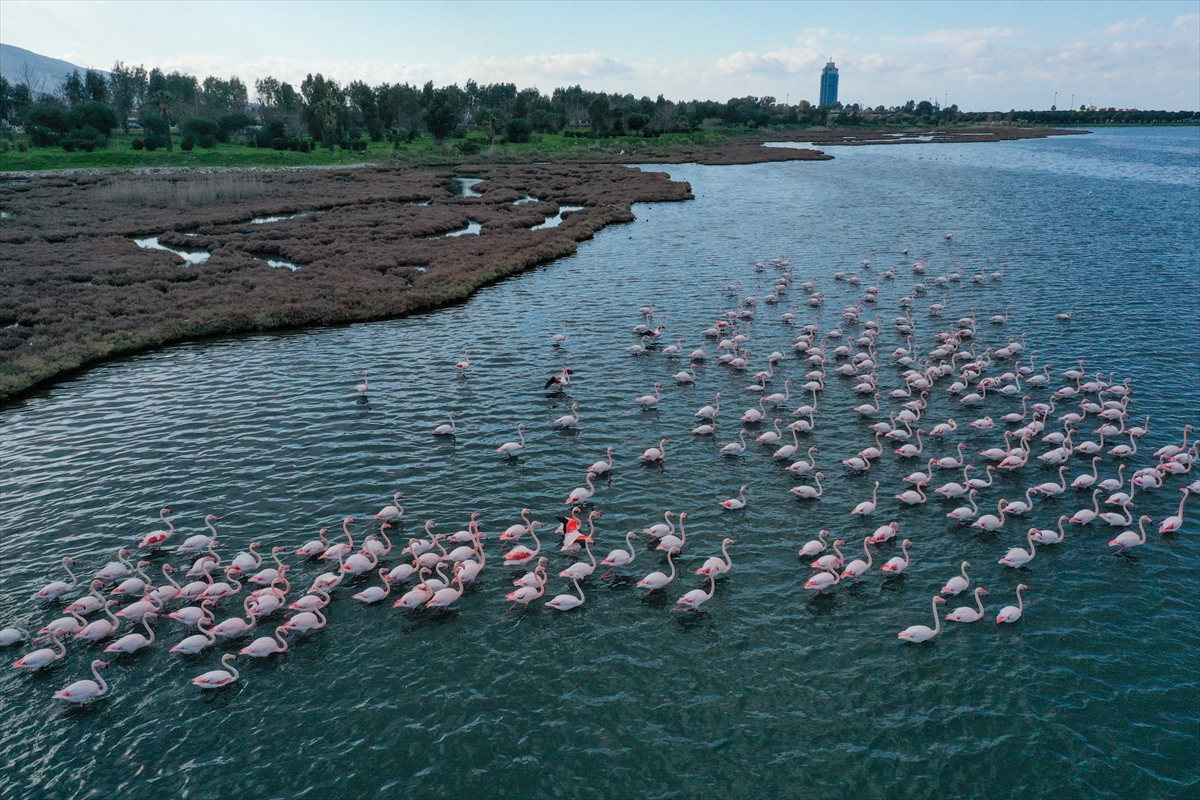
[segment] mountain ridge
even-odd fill
[[[67,61],[46,56],[12,45],[0,43],[0,72],[12,85],[28,82],[34,93],[52,93],[72,71],[78,70],[82,76],[89,68],[79,66]],[[101,73],[108,77],[109,73],[104,70],[92,70]]]

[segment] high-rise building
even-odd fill
[[[831,58],[822,71],[820,89],[820,106],[828,106],[837,102],[838,90],[838,71]]]

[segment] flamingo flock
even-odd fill
[[[740,298],[700,333],[720,354],[710,359],[707,344],[689,351],[684,338],[658,349],[666,325],[658,321],[653,303],[639,309],[630,358],[689,358],[689,370],[674,375],[677,388],[698,389],[708,362],[753,380],[744,390],[754,399],[740,415],[719,392],[693,414],[699,426],[646,444],[640,462],[663,465],[677,448],[711,441],[715,458],[763,458],[778,465],[778,479],[798,501],[797,517],[810,502],[844,504],[847,521],[944,502],[966,503],[944,514],[957,527],[997,539],[1037,506],[1059,504],[1058,529],[1027,528],[1021,546],[998,547],[997,566],[1027,573],[1040,548],[1065,544],[1065,523],[1122,528],[1107,544],[1122,558],[1147,543],[1149,515],[1132,516],[1136,500],[1191,472],[1200,450],[1185,426],[1181,442],[1159,448],[1145,467],[1131,469],[1150,424],[1132,418],[1133,379],[1086,371],[1084,360],[1056,377],[1027,350],[1026,335],[1010,335],[998,346],[979,347],[976,337],[1011,324],[1010,308],[981,323],[974,310],[948,325],[939,324],[961,270],[929,277],[925,260],[912,265],[918,282],[898,302],[901,313],[890,323],[902,342],[889,353],[899,380],[889,387],[881,345],[886,323],[877,310],[882,289],[869,284],[830,328],[819,324],[826,295],[812,278],[799,286],[814,317],[804,325],[799,300],[777,322],[796,331],[789,356],[754,345],[761,308],[775,306],[793,289],[790,262],[781,258],[755,264],[756,272],[777,271],[769,291]],[[219,550],[218,516],[204,517],[204,529],[174,546],[175,564],[163,562],[177,533],[170,508],[160,509],[161,528],[136,537],[87,579],[79,554],[58,559],[68,578],[48,581],[33,597],[45,606],[67,602],[61,615],[35,631],[18,623],[0,630],[0,646],[36,645],[13,663],[13,669],[38,672],[64,659],[68,648],[104,645],[110,661],[92,660],[93,679],[76,681],[53,696],[76,705],[105,696],[110,688],[98,671],[159,646],[183,658],[236,648],[219,656],[220,668],[200,673],[190,682],[205,691],[238,683],[237,659],[275,657],[330,626],[326,609],[343,590],[360,583],[348,598],[365,607],[387,601],[402,612],[450,613],[489,566],[480,514],[473,513],[462,530],[443,534],[431,518],[421,534],[394,545],[390,534],[405,524],[401,492],[372,516],[370,533],[363,538],[354,518],[343,519],[341,536],[329,537],[327,528],[295,548],[279,546],[260,554],[257,541],[230,558]],[[625,543],[597,559],[597,480],[621,480],[617,447],[608,446],[564,499],[569,511],[552,530],[527,507],[497,537],[506,549],[487,572],[512,568],[503,597],[511,612],[536,603],[565,614],[588,604],[587,583],[615,579],[647,550],[662,562],[635,583],[647,595],[666,591],[692,567],[680,568],[689,548],[686,511],[664,511],[663,520],[623,534]],[[862,557],[846,561],[847,540],[823,529],[798,552],[810,565],[803,587],[821,596],[878,575],[900,581],[914,560],[931,556],[901,515],[862,540]],[[864,448],[839,459],[803,442],[819,425],[823,392],[835,380],[867,398],[841,426],[863,425]],[[940,616],[939,606],[971,589],[970,562],[965,561],[931,601],[934,626],[912,625],[897,635],[905,643],[929,642],[941,634],[943,621],[968,624],[984,619],[987,588],[975,586],[970,604]],[[904,486],[884,487],[875,479],[869,499],[837,498],[825,491],[817,461],[868,477],[883,459],[918,459]],[[684,591],[672,605],[675,612],[698,612],[716,596],[718,584],[734,567],[726,538],[693,572],[702,585]],[[977,419],[964,423],[929,418],[930,396],[943,391]],[[744,482],[733,496],[713,501],[733,526],[760,493]],[[662,379],[629,402],[650,415],[678,400]],[[1043,468],[1054,473],[1031,480],[1021,494],[996,498],[995,473],[1030,474]],[[495,447],[503,460],[531,457],[530,423],[515,424],[516,439]],[[1170,536],[1183,529],[1186,500],[1200,485],[1181,487],[1178,511],[1158,523],[1158,535]],[[571,562],[557,573],[564,590],[546,600],[552,556],[547,536],[559,537],[557,555]],[[546,427],[563,429],[587,426],[586,406],[580,399]],[[1022,582],[995,622],[1011,624],[1021,619],[1028,585]],[[569,391],[575,371],[566,366],[541,387],[554,395]],[[435,438],[469,435],[453,411],[448,422],[430,431]],[[736,416],[737,441],[714,443],[724,415]],[[837,273],[833,278],[856,287],[871,279],[869,260],[856,273]],[[945,292],[922,319],[915,305],[933,286]],[[309,565],[318,569],[304,594],[293,593],[292,580]],[[976,439],[998,433],[1004,442],[972,454]],[[550,345],[566,354],[571,340],[565,323]],[[460,376],[478,368],[466,353],[453,369]],[[1089,503],[1072,514],[1067,506],[1082,491]],[[938,330],[921,345],[917,331],[928,323]],[[1088,459],[1086,469],[1067,482],[1079,456]],[[370,391],[366,374],[355,390],[361,399]],[[1114,477],[1101,479],[1100,465],[1116,466]],[[740,282],[722,288],[727,295],[741,295]],[[793,401],[793,388],[801,402],[794,411],[779,411]],[[880,283],[898,278],[893,268],[880,274]],[[981,275],[974,282],[1000,281],[1002,274]],[[1073,533],[1071,546],[1087,546],[1087,538]],[[875,556],[898,543],[898,556]],[[924,456],[945,447],[953,454]]]

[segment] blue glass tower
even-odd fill
[[[824,68],[821,75],[820,94],[819,106],[829,106],[837,102],[838,90],[838,71],[831,58]]]

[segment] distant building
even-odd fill
[[[838,92],[838,71],[831,58],[822,71],[820,89],[820,106],[830,106],[837,102]]]

